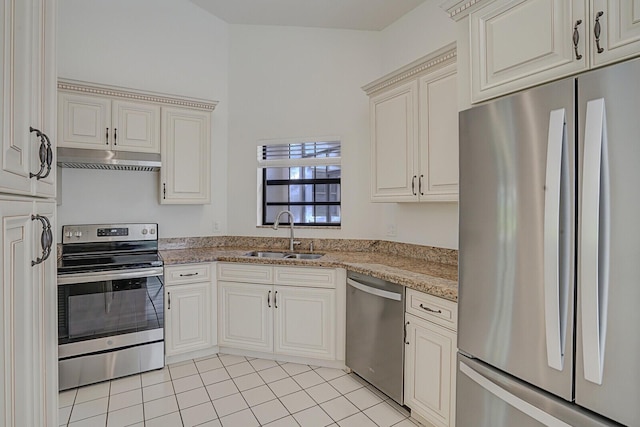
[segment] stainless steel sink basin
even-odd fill
[[[261,251],[253,251],[246,254],[246,256],[256,257],[263,258],[274,258],[293,259],[310,260],[317,259],[325,255],[321,253],[291,253],[283,252]]]
[[[286,254],[288,253],[281,252],[259,251],[254,251],[247,254],[246,253],[247,256],[265,258],[285,258]]]
[[[323,256],[325,254],[315,253],[290,253],[285,256],[285,258],[288,258],[310,260],[317,259]]]

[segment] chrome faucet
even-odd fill
[[[280,218],[285,213],[289,215],[290,227],[290,241],[289,250],[294,252],[294,245],[299,245],[301,241],[294,241],[294,217],[291,211],[287,210],[284,210],[280,212],[279,211],[272,229],[277,230],[279,226]]]

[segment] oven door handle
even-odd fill
[[[156,268],[148,268],[127,270],[105,271],[87,273],[77,274],[58,275],[57,280],[57,285],[69,285],[94,282],[118,280],[146,277],[155,277],[163,275],[163,267],[158,267]]]

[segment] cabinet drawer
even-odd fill
[[[273,278],[273,268],[269,266],[245,264],[225,263],[218,264],[217,276],[218,280],[251,283],[272,284]]]
[[[166,266],[164,270],[165,282],[167,286],[178,284],[192,283],[206,281],[210,281],[212,277],[211,268],[211,264],[207,263],[199,263],[197,264],[188,264],[176,266]]]
[[[275,272],[274,283],[278,285],[285,285],[311,287],[335,288],[337,279],[335,269],[301,267],[275,267]]]
[[[453,302],[440,298],[417,291],[411,289],[407,289],[406,298],[406,311],[411,314],[453,330],[457,330],[457,304]]]

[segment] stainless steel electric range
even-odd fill
[[[94,224],[90,225],[64,225],[62,231],[62,258],[58,271],[59,390],[62,390],[164,367],[164,310],[163,263],[158,251],[158,224]]]

